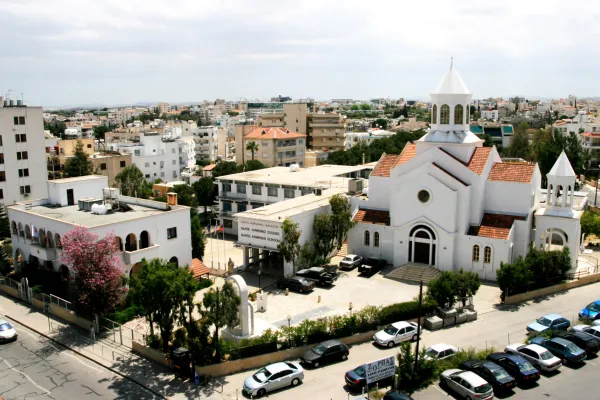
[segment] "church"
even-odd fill
[[[502,161],[496,147],[483,147],[483,141],[470,131],[469,106],[473,96],[452,64],[447,73],[431,96],[432,105],[431,124],[426,134],[414,143],[407,143],[400,154],[383,154],[369,177],[368,195],[351,197],[353,220],[357,223],[348,234],[348,252],[366,257],[382,258],[396,267],[408,264],[428,266],[443,271],[464,269],[478,273],[482,280],[495,280],[497,270],[502,263],[510,263],[520,256],[525,256],[532,245],[540,249],[568,247],[572,258],[572,269],[576,270],[581,236],[580,219],[588,197],[575,195],[576,176],[564,151],[547,176],[547,188],[541,189],[542,177],[537,164]]]

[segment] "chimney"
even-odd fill
[[[177,193],[173,192],[168,192],[167,195],[167,204],[173,206],[178,205]]]

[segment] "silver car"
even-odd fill
[[[6,342],[13,341],[17,340],[17,333],[13,326],[12,327],[11,323],[3,319],[0,319],[0,342]]]
[[[340,261],[339,266],[340,269],[352,269],[356,267],[362,263],[363,259],[361,256],[356,255],[352,254],[349,254],[346,256]]]
[[[243,393],[249,396],[258,397],[262,397],[268,392],[280,389],[289,386],[296,386],[300,384],[304,378],[303,368],[298,363],[288,362],[279,362],[267,366],[263,368],[244,381]]]
[[[591,335],[600,340],[600,326],[595,326],[585,325],[581,324],[583,325],[576,325],[572,327],[572,330],[575,331],[587,333]]]
[[[463,398],[468,399],[488,400],[494,397],[492,386],[481,377],[470,371],[465,371],[458,369],[450,369],[445,371],[441,374],[440,383],[446,390],[451,390]]]
[[[519,355],[529,361],[537,369],[541,371],[550,372],[554,371],[561,367],[562,363],[560,359],[543,347],[536,344],[531,344],[527,345],[520,343],[508,345],[505,349],[505,352],[511,354]]]

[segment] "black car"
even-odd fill
[[[364,364],[360,366],[345,373],[345,381],[349,389],[353,392],[360,392],[362,388],[367,386],[366,379],[366,369]],[[379,386],[382,387],[385,385],[391,385],[393,378],[385,378],[377,382],[370,382],[369,386],[379,383]]]
[[[338,278],[337,274],[331,273],[326,272],[325,268],[321,267],[313,267],[311,268],[297,271],[297,276],[303,277],[310,281],[312,281],[319,285],[324,286],[331,286]]]
[[[494,353],[487,356],[487,361],[491,361],[501,366],[521,384],[528,383],[532,383],[538,381],[540,378],[540,372],[534,368],[532,364],[521,356],[504,353]]]
[[[359,273],[367,274],[371,275],[379,271],[384,268],[388,264],[385,260],[377,258],[368,258],[360,265],[358,269]]]
[[[278,287],[283,289],[288,288],[291,290],[297,291],[301,293],[308,292],[312,291],[314,289],[315,283],[308,280],[302,277],[296,276],[288,278],[281,278],[277,283]]]
[[[506,392],[512,390],[517,384],[516,380],[501,366],[491,361],[469,360],[460,363],[458,368],[475,373],[492,385],[494,392]]]
[[[413,398],[401,392],[394,390],[389,390],[384,396],[382,400],[413,400]]]
[[[587,333],[575,331],[560,331],[556,332],[553,332],[552,337],[559,337],[569,341],[573,343],[585,351],[588,356],[596,355],[600,349],[600,341],[595,337]]]
[[[317,368],[321,365],[329,363],[334,361],[345,360],[348,358],[349,350],[347,346],[338,340],[328,340],[317,345],[305,352],[301,358],[301,362],[305,365]]]

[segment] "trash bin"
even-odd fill
[[[190,376],[190,357],[189,350],[185,348],[181,347],[176,349],[172,353],[172,360],[174,372],[176,377],[182,378],[186,378]]]

